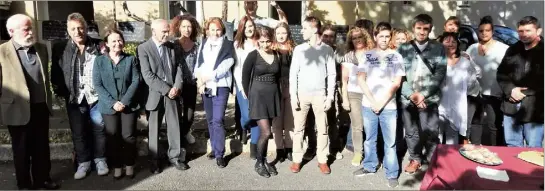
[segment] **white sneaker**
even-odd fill
[[[89,162],[80,163],[78,166],[77,171],[74,175],[74,179],[78,180],[82,179],[86,177],[88,172],[92,169],[90,169],[90,162],[91,164],[90,160]]]
[[[343,159],[344,156],[343,155],[341,152],[338,152],[336,155],[336,159],[339,160]]]
[[[103,176],[108,174],[109,172],[109,170],[105,159],[101,158],[102,159],[96,159],[94,160],[96,165],[97,174],[100,176]]]
[[[192,130],[190,130],[186,135],[186,139],[189,144],[194,144],[196,142],[195,138],[192,134]]]

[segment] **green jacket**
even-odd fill
[[[433,106],[437,106],[440,100],[441,94],[441,85],[446,76],[447,66],[447,62],[445,50],[442,44],[433,40],[429,40],[427,46],[422,52],[422,57],[428,59],[429,63],[434,71],[433,73],[422,63],[424,65],[423,76],[423,86],[420,92],[425,98],[424,102],[428,107]],[[418,54],[411,43],[413,41],[402,44],[398,49],[398,52],[402,55],[405,66],[406,77],[403,81],[401,91],[402,94],[401,101],[404,106],[414,105],[409,98],[415,91],[413,89],[414,74],[416,70],[418,62],[422,62],[417,57]]]

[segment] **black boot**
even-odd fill
[[[255,144],[250,144],[250,159],[255,160],[256,160],[257,152],[257,145]]]
[[[257,161],[255,165],[255,171],[261,176],[267,178],[271,177],[270,176],[269,172],[268,172],[266,167],[263,161]]]
[[[276,162],[280,162],[281,163],[285,161],[285,158],[286,154],[284,149],[277,149],[276,152],[276,156],[275,160]]]
[[[278,175],[278,173],[275,167],[271,164],[267,162],[264,162],[266,168],[270,175],[274,176]]]
[[[286,158],[290,161],[293,161],[292,154],[292,148],[285,148],[285,152],[286,156],[285,154]]]

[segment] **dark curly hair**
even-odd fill
[[[178,15],[173,18],[170,23],[170,35],[174,37],[179,37],[181,36],[179,28],[183,20],[187,20],[191,23],[192,33],[191,31],[190,39],[195,42],[197,41],[197,38],[202,30],[201,27],[195,18],[191,15]]]
[[[451,32],[444,32],[439,38],[439,42],[442,43],[449,37],[452,37],[457,44],[456,51],[455,53],[456,57],[460,57],[461,53],[460,46],[459,33]]]

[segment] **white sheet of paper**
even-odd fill
[[[499,181],[508,182],[509,180],[509,178],[506,171],[504,170],[499,170],[487,168],[485,167],[477,166],[476,168],[478,176],[481,178]]]

